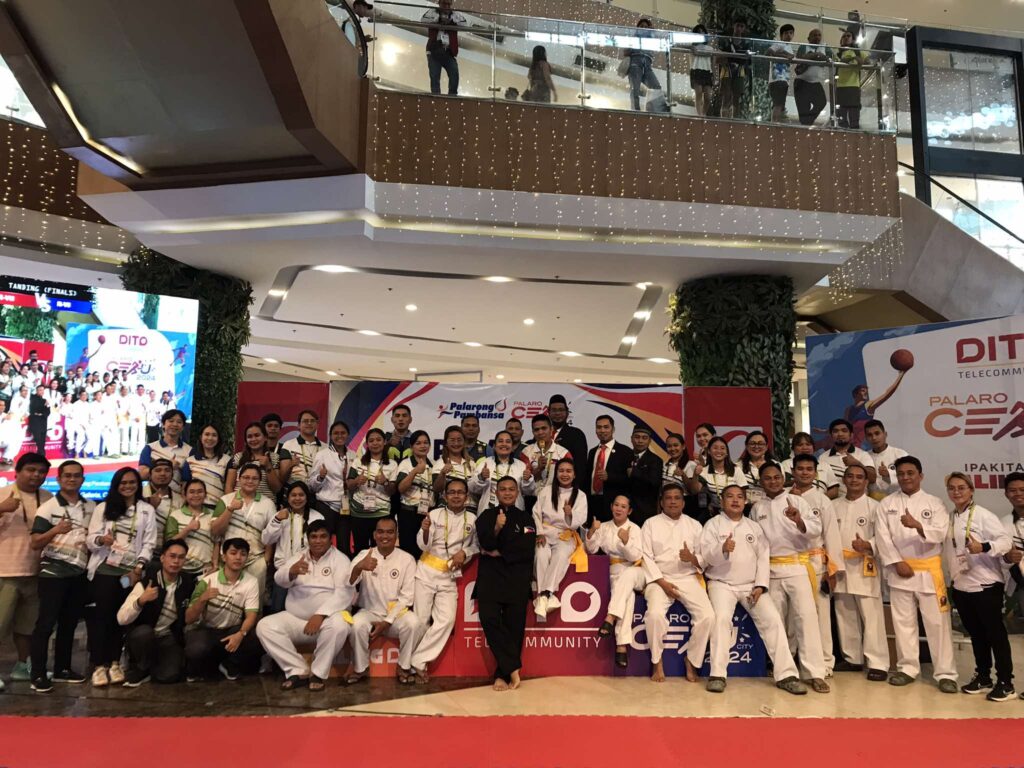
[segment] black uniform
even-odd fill
[[[497,663],[495,677],[509,682],[511,674],[522,667],[521,657],[527,612],[531,597],[531,588],[537,532],[533,518],[529,513],[512,506],[506,508],[490,507],[479,515],[476,522],[478,538],[481,550],[478,574],[473,596],[477,600],[481,625],[488,643]],[[496,535],[495,528],[499,511],[505,511],[506,525]],[[488,551],[497,551],[497,556],[487,555]]]
[[[633,455],[629,483],[630,490],[629,494],[633,511],[632,520],[642,527],[644,522],[658,513],[658,497],[662,483],[663,469],[663,461],[648,449],[640,456]]]
[[[31,394],[29,402],[28,428],[33,440],[36,444],[38,453],[45,456],[47,424],[50,408],[45,399],[37,394]]]

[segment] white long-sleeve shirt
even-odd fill
[[[552,443],[542,452],[538,444],[532,442],[523,448],[521,454],[525,460],[530,462],[535,482],[535,492],[539,499],[542,494],[543,490],[549,488],[555,480],[554,468],[556,463],[563,458],[570,457],[569,451],[564,447],[556,443]],[[538,463],[542,455],[545,460],[545,465],[542,471],[538,467]]]
[[[307,482],[309,487],[317,496],[318,500],[329,505],[337,511],[348,511],[348,502],[345,484],[349,474],[349,468],[357,462],[357,456],[352,450],[346,450],[342,455],[334,447],[330,446],[327,450],[319,451],[314,458]],[[328,474],[323,478],[319,477],[321,468],[326,468]]]
[[[1003,582],[1002,556],[1011,550],[1011,539],[998,517],[988,509],[974,504],[962,512],[952,511],[951,528],[947,563],[950,573],[954,574],[952,582],[954,588],[963,592],[978,592],[990,585]],[[971,555],[966,546],[969,535],[981,544],[990,543],[989,551]],[[958,559],[968,566],[966,572],[958,573]]]
[[[498,505],[496,494],[497,482],[507,476],[513,477],[519,486],[520,491],[514,505],[520,509],[525,509],[524,496],[536,495],[536,484],[532,475],[528,481],[523,480],[526,464],[518,459],[512,458],[510,462],[506,461],[500,461],[495,457],[485,457],[478,460],[476,464],[475,471],[469,482],[470,490],[473,494],[479,496],[481,510]],[[481,473],[486,466],[489,473],[488,479],[481,477]]]
[[[332,546],[318,559],[314,559],[307,549],[297,551],[280,566],[274,576],[275,583],[288,590],[285,611],[300,619],[307,620],[315,615],[327,616],[350,609],[355,597],[355,588],[349,582],[351,571],[351,563],[348,557]],[[304,556],[309,563],[308,573],[298,575],[293,581],[289,577],[291,567]]]
[[[87,574],[91,580],[99,567],[108,561],[119,560],[115,568],[127,572],[139,564],[149,563],[153,556],[157,538],[156,525],[156,513],[152,506],[142,500],[126,509],[126,513],[116,521],[104,520],[105,502],[98,503],[93,511],[86,538],[86,544],[90,552]],[[111,534],[115,540],[113,546],[107,546],[100,543],[98,539]]]
[[[576,499],[572,506],[571,521],[567,521],[564,509],[570,498],[572,489],[559,488],[557,510],[552,502],[551,488],[540,489],[533,512],[538,529],[538,535],[543,535],[549,544],[554,543],[566,531],[576,530],[585,524],[588,514],[587,499],[586,495],[582,490],[578,490]]]
[[[736,590],[748,593],[756,586],[768,589],[770,579],[769,544],[761,527],[747,516],[734,521],[721,511],[705,524],[700,541],[702,559],[705,564],[705,576],[709,579],[721,582]],[[723,547],[731,534],[735,547],[730,553],[723,552]]]
[[[422,551],[447,562],[459,551],[464,551],[466,556],[465,565],[479,550],[476,532],[476,514],[465,510],[458,514],[445,507],[440,507],[429,511],[430,526],[429,533],[420,528],[417,534],[417,544]],[[431,568],[425,564],[420,564],[419,569]]]
[[[159,637],[169,634],[177,616],[177,608],[176,591],[181,582],[180,577],[168,584],[164,581],[163,572],[158,572],[157,577],[160,586],[165,586],[165,598],[161,608],[160,614],[154,626],[154,634]],[[119,626],[129,626],[140,616],[143,606],[138,602],[146,588],[142,579],[135,585],[119,609],[116,616]]]
[[[813,540],[811,549],[818,548],[824,549],[838,572],[845,572],[845,563],[842,551],[842,541],[836,519],[836,514],[832,500],[828,498],[827,494],[816,487],[812,487],[800,495],[809,505],[813,514],[821,519],[822,531]],[[816,571],[819,576],[826,572],[825,559],[817,555],[812,558]]]
[[[941,555],[944,541],[949,531],[949,515],[942,501],[933,495],[920,491],[910,496],[898,490],[880,502],[880,511],[876,523],[876,541],[880,558],[886,570],[887,582],[890,588],[927,594],[937,594],[932,575],[926,572],[915,572],[909,579],[896,574],[895,564],[904,560],[929,558]],[[905,527],[900,520],[905,511],[922,524],[924,533],[923,538],[915,528]]]
[[[703,562],[700,558],[700,541],[702,529],[698,522],[682,513],[675,521],[663,512],[646,521],[642,529],[642,545],[643,567],[649,583],[663,578],[678,579],[697,574]],[[698,560],[698,567],[682,560],[679,555],[685,544]]]
[[[613,575],[619,570],[631,566],[643,557],[642,540],[642,529],[628,518],[620,527],[614,521],[601,523],[593,536],[585,535],[583,540],[586,549],[590,555],[602,551],[611,558],[617,559],[623,562],[613,563],[610,567]],[[628,531],[627,543],[623,543],[619,535],[622,530]]]
[[[870,455],[875,466],[877,474],[876,482],[870,485],[870,491],[876,494],[887,495],[899,488],[896,477],[895,461],[908,455],[907,451],[888,444],[882,452],[871,451]],[[888,480],[883,477],[880,469],[883,465],[890,475]]]
[[[361,551],[353,560],[353,567],[357,566],[371,553],[378,563],[373,571],[360,571],[355,584],[359,586],[359,595],[357,603],[359,607],[377,615],[384,616],[386,622],[393,623],[404,610],[412,608],[414,599],[414,585],[417,562],[412,556],[396,547],[386,558],[377,547]]]
[[[1010,539],[1011,544],[1011,548],[1024,549],[1024,516],[1016,520],[1013,511],[1011,513],[1002,518],[1002,524],[1007,535]],[[1012,594],[1017,590],[1018,586],[1016,581],[1011,574],[1012,566],[1004,562],[1002,566],[1006,587],[1007,594]]]
[[[837,581],[836,592],[839,593],[881,598],[881,565],[878,559],[878,547],[876,541],[876,526],[880,508],[878,502],[865,494],[855,500],[849,500],[843,496],[833,502],[842,547],[846,550],[855,551],[853,544],[857,536],[871,544],[872,551],[866,554],[875,558],[875,576],[864,576],[864,556],[846,559],[845,577]]]
[[[275,567],[279,569],[294,555],[304,550],[307,546],[306,536],[303,531],[303,520],[301,514],[289,511],[288,517],[283,520],[279,520],[276,513],[270,518],[263,532],[262,539],[266,545],[275,545],[274,558]],[[324,518],[320,512],[311,509],[308,513],[308,519],[307,524]]]
[[[783,492],[773,499],[765,498],[755,504],[749,516],[762,527],[768,542],[770,557],[782,557],[796,555],[813,548],[813,544],[822,531],[820,512],[816,515],[804,499],[788,492]],[[790,564],[770,565],[771,578],[807,577],[807,569],[803,564]],[[792,506],[798,509],[806,531],[801,532],[797,524],[788,518],[785,513],[788,506]]]

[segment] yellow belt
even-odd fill
[[[821,557],[826,567],[827,572],[830,576],[835,575],[838,571],[838,567],[832,560],[824,548],[819,547],[814,549],[808,550],[805,554],[812,557],[817,555]]]
[[[643,561],[640,559],[631,562],[626,560],[627,559],[612,556],[610,559],[610,565],[614,565],[628,563],[635,566],[641,566]]]
[[[950,606],[945,585],[940,556],[936,555],[928,558],[916,559],[908,559],[904,561],[916,572],[922,572],[929,573],[932,577],[936,595],[939,605],[940,612],[950,612]]]
[[[806,568],[813,595],[817,588],[817,575],[811,560],[810,552],[802,552],[797,554],[782,556],[770,556],[770,565],[804,565]]]
[[[561,541],[575,541],[575,548],[570,558],[570,562],[575,568],[576,573],[586,573],[589,569],[589,565],[588,556],[581,538],[575,530],[565,530],[558,535]]]
[[[863,558],[862,569],[862,575],[866,577],[877,577],[877,568],[875,559],[872,555],[868,555],[849,549],[843,548],[843,555],[845,559],[854,560],[859,558]]]
[[[446,572],[450,571],[448,562],[444,559],[436,556],[427,552],[422,552],[419,561],[430,567],[441,572]]]

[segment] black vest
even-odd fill
[[[159,594],[157,599],[142,606],[142,610],[133,625],[155,626],[160,616],[166,596],[166,589],[161,585],[158,575],[162,571],[160,561],[153,561],[147,568],[142,580],[143,587],[147,587],[151,584],[158,586]],[[179,642],[184,643],[185,614],[197,583],[197,576],[181,571],[178,576],[175,596],[176,618],[171,628],[171,632]]]

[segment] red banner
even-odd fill
[[[762,430],[767,436],[770,449],[772,445],[772,420],[771,397],[769,388],[739,387],[683,387],[683,409],[684,435],[691,453],[695,451],[695,431],[698,424],[708,422],[714,425],[718,436],[723,437],[729,445],[731,454],[734,458],[742,454],[746,434],[756,429]]]
[[[284,420],[280,437],[281,443],[298,435],[298,412],[303,409],[311,409],[319,415],[320,421],[317,436],[325,441],[330,423],[329,404],[329,383],[274,382],[241,382],[238,388],[238,401],[236,415],[235,449],[241,451],[244,439],[244,426],[252,422],[258,421],[266,414],[271,412],[279,414]]]

